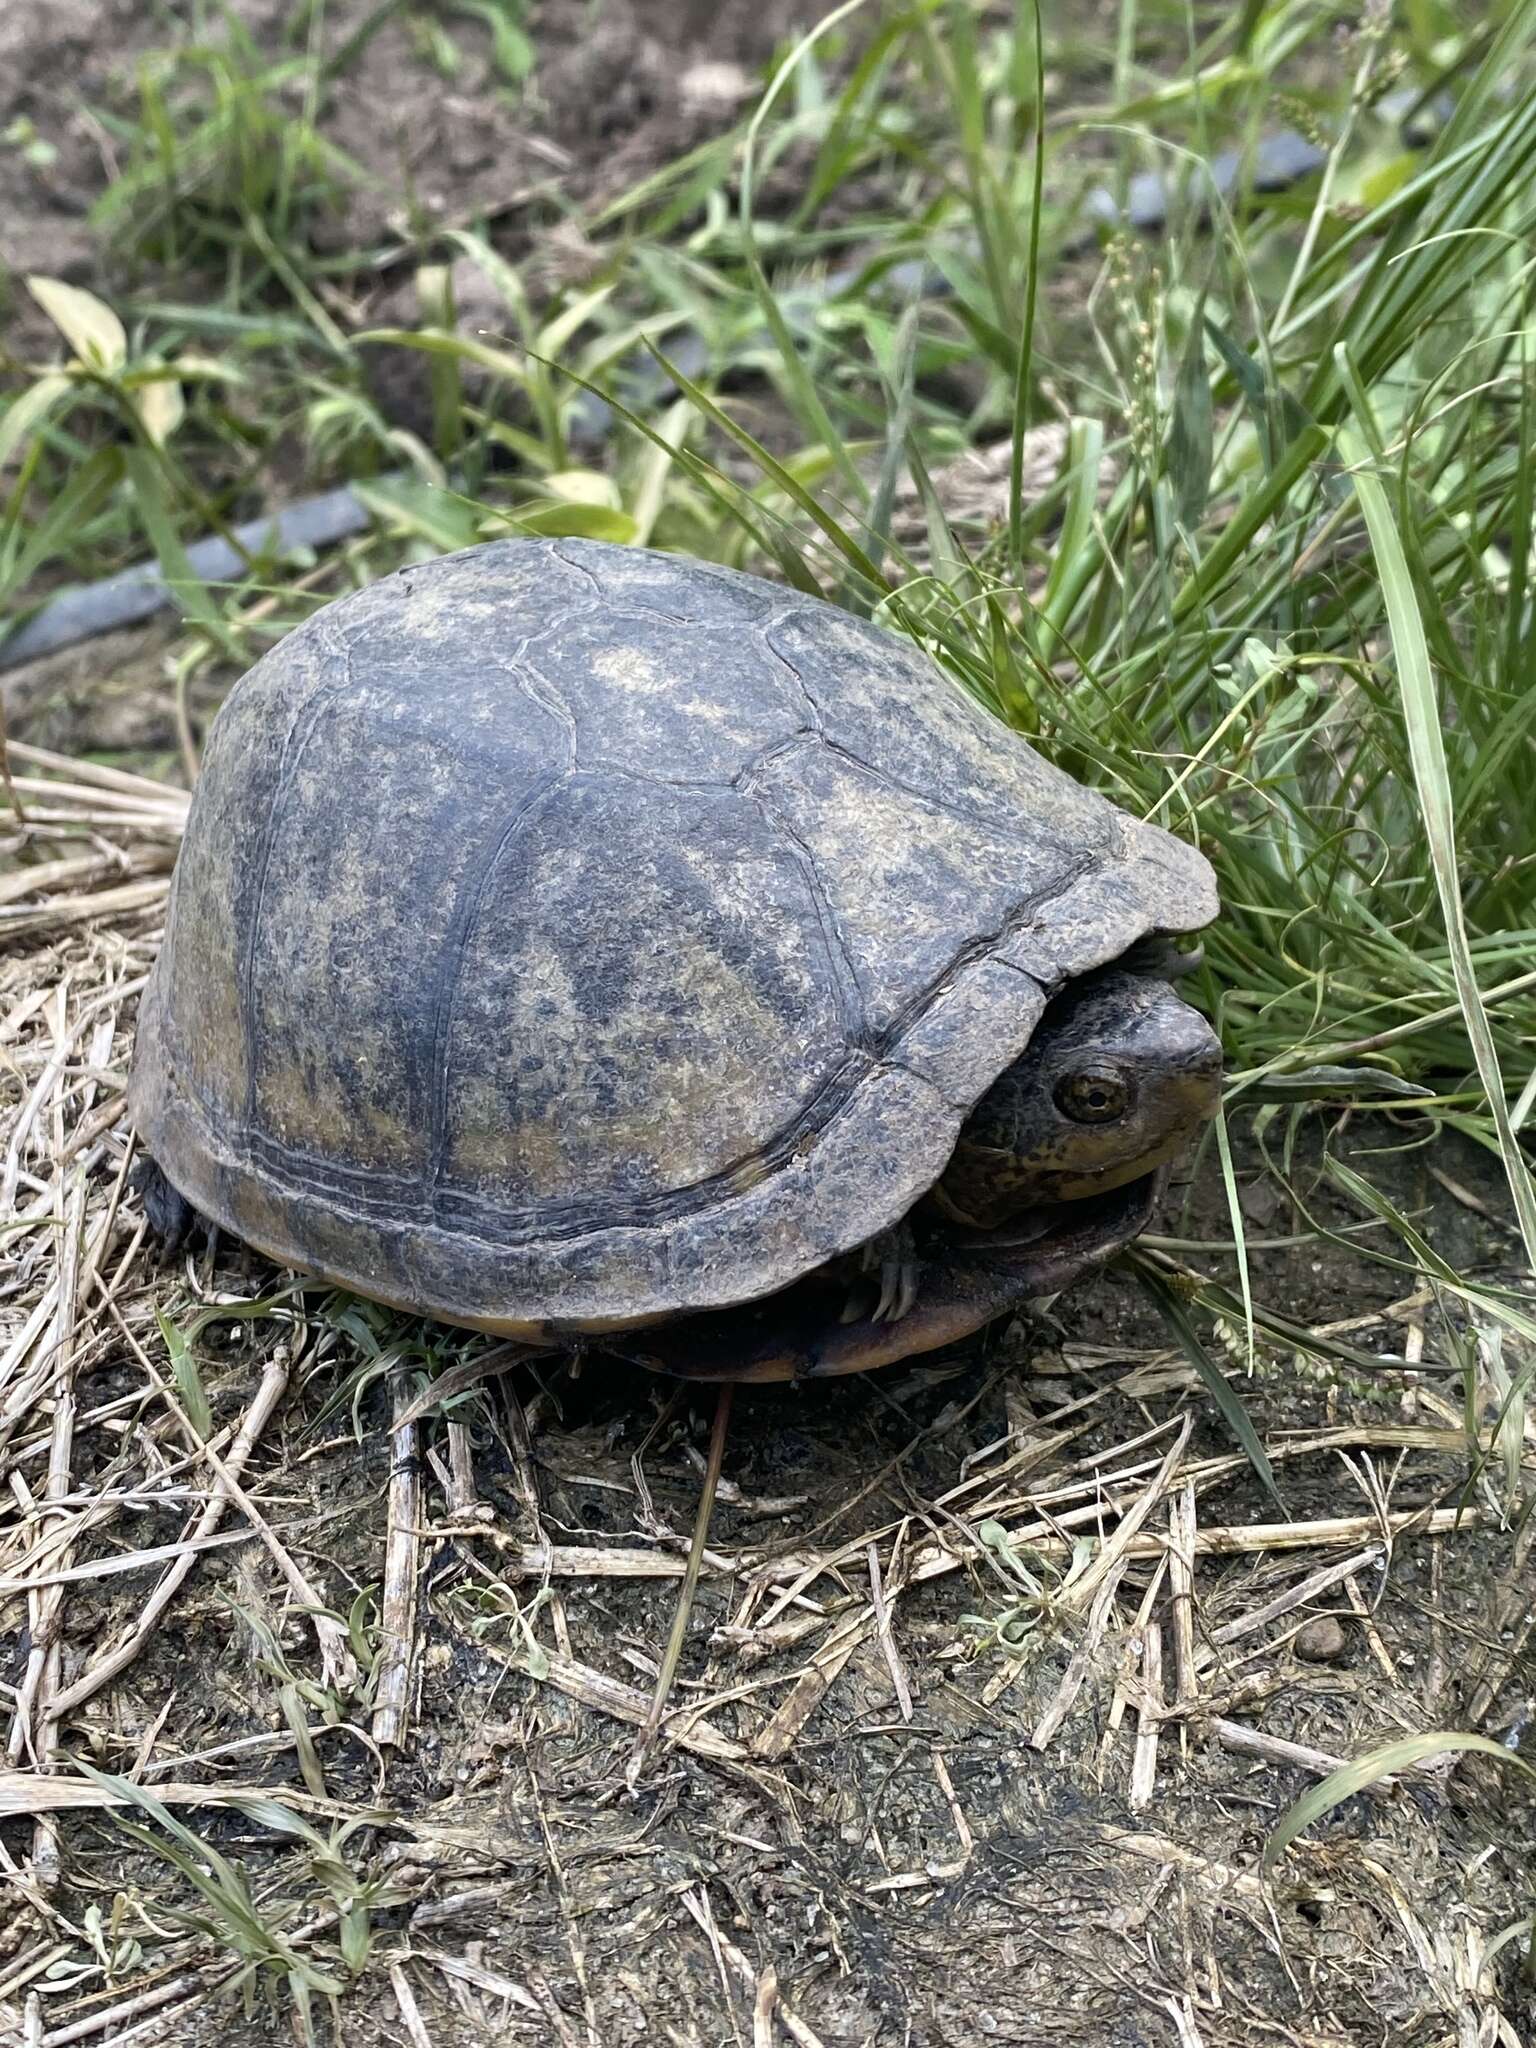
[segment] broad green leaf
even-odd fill
[[[413,480],[377,480],[353,484],[352,489],[359,501],[384,524],[397,526],[426,540],[442,552],[453,552],[473,544],[481,535],[481,510],[457,495]]]
[[[185,409],[182,387],[175,378],[163,378],[145,383],[133,393],[133,402],[146,433],[157,446],[163,446],[183,418]]]
[[[495,374],[525,383],[528,373],[527,360],[480,342],[469,336],[429,329],[403,329],[381,328],[358,333],[353,339],[357,345],[390,345],[404,347],[431,355],[450,356],[474,363]]]
[[[126,333],[116,313],[99,299],[83,289],[52,278],[32,274],[26,281],[30,294],[59,331],[79,361],[87,367],[110,374],[123,367],[127,353]]]
[[[577,537],[626,545],[633,543],[637,530],[636,523],[630,514],[619,509],[601,505],[568,503],[526,509],[506,515],[507,523],[517,530],[545,536]]]
[[[617,511],[621,504],[617,486],[612,478],[596,471],[582,469],[553,472],[541,478],[541,488],[553,496],[573,505],[597,506]]]
[[[0,421],[0,468],[4,468],[11,458],[45,420],[62,397],[79,388],[73,378],[61,373],[53,373],[39,378],[10,403]]]

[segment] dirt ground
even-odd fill
[[[1408,1731],[1462,1725],[1519,1735],[1532,1692],[1527,1542],[1501,1523],[1492,1476],[1469,1482],[1444,1324],[1383,1266],[1291,1236],[1296,1220],[1250,1168],[1256,1294],[1383,1357],[1378,1374],[1322,1373],[1266,1348],[1242,1393],[1274,1457],[1283,1509],[1265,1495],[1131,1279],[1114,1273],[951,1357],[835,1385],[741,1391],[679,1687],[681,1713],[631,1791],[625,1773],[668,1627],[713,1405],[609,1362],[494,1381],[423,1438],[418,1617],[402,1741],[381,1757],[362,1714],[305,1690],[313,1773],[285,1729],[276,1678],[318,1679],[315,1638],[258,1542],[210,1553],[129,1671],[77,1717],[70,1746],[110,1770],[143,1764],[142,1783],[262,1787],[321,1817],[384,1808],[341,1852],[379,1890],[372,1939],[404,1972],[430,2041],[744,2042],[776,1989],[785,2006],[756,2038],[832,2044],[1314,2044],[1525,2042],[1534,2010],[1514,1945],[1485,1973],[1483,1951],[1529,1909],[1530,1795],[1479,1759],[1355,1798],[1292,1852],[1270,1888],[1258,1869],[1274,1821],[1324,1768]],[[245,1483],[331,1610],[380,1582],[399,1456],[384,1381],[349,1387],[360,1357],[313,1298],[307,1358]],[[1478,1157],[1410,1152],[1386,1180],[1443,1247],[1482,1275],[1516,1281],[1512,1238],[1480,1209],[1498,1190]],[[66,1911],[137,1884],[162,1930],[178,1888],[98,1819],[66,1825]],[[205,1807],[197,1824],[290,1924],[312,1924],[326,1897],[270,1829]],[[169,1274],[142,1264],[120,1305],[147,1342],[152,1306],[267,1294],[278,1276],[240,1253]],[[197,1340],[215,1418],[238,1418],[285,1332],[216,1318]],[[113,1580],[71,1593],[66,1681],[135,1613],[142,1595]],[[357,2044],[400,2037],[400,1994],[381,1971],[345,2000],[335,2038]],[[1090,1602],[1063,1583],[1069,1532],[1141,1528]],[[108,1553],[177,1540],[182,1510],[146,1498],[109,1534]],[[136,1390],[131,1362],[111,1352],[77,1384],[81,1413],[120,1411]],[[1223,1234],[1220,1193],[1203,1174],[1185,1214],[1164,1217],[1186,1247]],[[977,1538],[989,1518],[1006,1523],[1044,1590],[1032,1599]],[[1325,1226],[1359,1223],[1317,1184],[1314,1128],[1296,1187]],[[290,2018],[258,2011],[222,2031],[250,2043],[290,2038]],[[179,2043],[207,2038],[202,2001],[161,2035]],[[100,1995],[48,2006],[54,2029],[91,2010]],[[1179,1550],[1191,1555],[1181,1650]],[[1358,1134],[1370,1150],[1402,1138],[1378,1126]],[[1424,1371],[1392,1365],[1422,1342]]]
[[[381,1586],[404,1487],[412,1505],[417,1616],[394,1741],[338,1677],[271,1550],[233,1518],[122,1674],[66,1721],[65,1750],[171,1797],[176,1785],[262,1788],[338,1837],[333,1865],[233,1807],[178,1807],[291,1937],[335,1935],[334,1862],[370,1887],[371,1964],[323,2028],[341,2043],[800,2044],[800,2048],[1258,2048],[1517,2048],[1536,2039],[1536,1992],[1506,1931],[1530,1914],[1534,1805],[1518,1774],[1462,1759],[1359,1796],[1310,1832],[1266,1883],[1259,1865],[1276,1818],[1334,1762],[1423,1728],[1474,1727],[1518,1743],[1536,1697],[1528,1530],[1506,1526],[1500,1467],[1468,1472],[1460,1363],[1476,1338],[1408,1273],[1351,1248],[1362,1217],[1321,1180],[1322,1122],[1306,1122],[1292,1178],[1306,1215],[1243,1153],[1256,1298],[1383,1361],[1323,1370],[1227,1328],[1231,1373],[1274,1458],[1279,1502],[1266,1494],[1133,1276],[1117,1271],[953,1356],[837,1385],[741,1391],[677,1695],[684,1702],[631,1789],[625,1775],[668,1629],[711,1423],[712,1395],[653,1382],[610,1360],[492,1381],[422,1427],[414,1469],[402,1472],[388,1371],[368,1351],[431,1336],[393,1322],[365,1331],[320,1297],[256,1321],[215,1314],[194,1341],[214,1425],[238,1425],[266,1374],[285,1389],[244,1473],[245,1492],[332,1613]],[[452,16],[466,67],[446,83],[393,14],[366,44],[326,131],[366,172],[326,231],[351,246],[399,234],[402,184],[429,217],[454,217],[553,181],[566,200],[621,186],[716,124],[736,84],[709,64],[758,65],[809,5],[620,0],[596,9],[545,0],[535,87],[521,103],[494,83],[481,25]],[[223,1936],[183,1925],[189,1887],[98,1812],[62,1818],[58,1883],[33,1883],[34,1814],[0,1804],[0,2026],[7,2041],[292,2041],[287,1987],[247,2011],[226,1988]],[[103,257],[87,213],[110,170],[110,142],[93,113],[191,10],[124,0],[0,8],[0,132],[24,116],[59,152],[45,173],[0,148],[0,251],[7,265],[94,283]],[[134,1349],[164,1355],[154,1318],[268,1295],[279,1276],[229,1248],[161,1268],[142,1247],[119,1277],[116,1321],[93,1311],[76,1386],[78,1486],[114,1499],[78,1555],[88,1563],[176,1543],[199,1502]],[[1480,1154],[1380,1122],[1335,1132],[1460,1268],[1525,1288],[1496,1172]],[[40,1083],[52,1028],[29,990],[134,983],[159,921],[154,896],[104,929],[40,927],[0,960],[0,1050],[7,1114]],[[135,754],[167,740],[161,640],[148,633],[81,650],[20,740]],[[139,1570],[66,1588],[62,1683],[140,1612],[149,1582]],[[1162,1219],[1170,1257],[1215,1274],[1230,1228],[1213,1159]],[[45,1423],[6,1411],[22,1518],[49,1456]],[[109,1095],[127,1065],[133,1005],[121,997],[93,1054]],[[6,1586],[0,1688],[20,1685],[30,1647],[13,1586]],[[89,1215],[104,1217],[122,1150],[110,1125],[89,1152]],[[0,1355],[24,1327],[28,1273],[0,1292]],[[372,15],[372,0],[336,0],[323,19],[333,47]],[[270,45],[291,8],[243,0],[238,13]],[[1110,1537],[1089,1581],[1068,1577],[1082,1533]],[[138,1212],[125,1196],[101,1269],[129,1250]],[[43,2033],[24,2034],[24,1990],[43,1986]],[[1491,1423],[1501,1380],[1486,1354],[1479,1384]],[[10,346],[36,338],[16,304]],[[58,708],[90,695],[90,725]]]
[[[820,16],[808,0],[550,0],[532,15],[538,62],[526,92],[512,93],[494,67],[490,32],[473,14],[445,6],[379,8],[376,0],[332,0],[319,14],[324,55],[358,45],[326,101],[318,125],[345,161],[336,198],[317,234],[326,247],[369,248],[438,222],[534,207],[546,215],[620,191],[722,125],[777,47]],[[173,43],[218,43],[217,19],[193,0],[52,0],[47,9],[24,5],[0,9],[0,136],[25,122],[52,154],[39,164],[17,138],[0,146],[0,260],[16,279],[34,270],[80,283],[98,282],[112,251],[93,226],[91,210],[122,165],[100,111],[133,112],[141,62]],[[266,60],[304,52],[294,0],[240,0],[233,10]],[[411,23],[416,15],[437,18],[449,33],[461,68],[446,80]],[[23,335],[46,335],[19,300],[11,311]]]

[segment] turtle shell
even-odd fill
[[[130,1099],[140,1138],[176,1188],[202,1213],[269,1255],[375,1298],[483,1328],[523,1332],[613,1328],[763,1297],[901,1218],[942,1172],[969,1109],[1025,1047],[1050,991],[1154,932],[1189,932],[1216,914],[1213,875],[1198,851],[1075,784],[984,711],[914,646],[824,603],[749,576],[655,552],[570,540],[509,540],[407,568],[322,610],[268,653],[237,685],[213,725],[173,885],[164,946],[142,1004]]]

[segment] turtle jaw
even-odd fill
[[[920,1262],[916,1303],[899,1321],[838,1321],[845,1294],[819,1274],[750,1306],[692,1316],[611,1340],[603,1347],[656,1372],[703,1381],[766,1382],[826,1378],[870,1370],[963,1341],[999,1316],[1035,1299],[1060,1292],[1087,1271],[1108,1261],[1147,1228],[1165,1186],[1169,1169],[1163,1165],[1132,1182],[1081,1200],[1054,1205],[1010,1226],[925,1246],[931,1257]]]

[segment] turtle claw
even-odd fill
[[[867,1319],[877,1323],[899,1322],[911,1311],[918,1297],[918,1261],[911,1227],[903,1221],[882,1232],[863,1247],[863,1264],[866,1271],[879,1271],[879,1296]]]
[[[910,1258],[896,1258],[882,1264],[882,1282],[880,1295],[873,1313],[873,1320],[877,1322],[896,1322],[902,1320],[915,1305],[918,1294],[916,1261]]]

